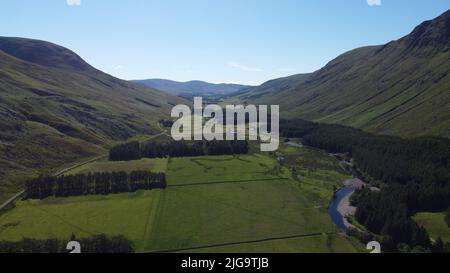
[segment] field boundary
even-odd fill
[[[65,219],[66,218],[57,214],[52,213],[42,208],[38,207],[34,207],[34,209],[38,210],[55,218],[62,222],[62,223],[70,226],[74,228],[91,236],[94,236],[95,233],[100,234],[97,232],[92,232],[83,228],[78,226],[79,225],[74,224],[69,221]]]
[[[243,183],[255,182],[262,181],[268,181],[283,180],[287,180],[290,178],[281,177],[277,177],[279,178],[271,178],[259,179],[239,180],[230,180],[222,181],[204,182],[192,183],[168,185],[167,187],[169,188],[172,187],[185,187],[190,186],[205,185],[224,184]]]
[[[275,237],[271,237],[260,239],[234,242],[224,243],[213,244],[207,245],[190,247],[174,249],[159,250],[151,251],[141,251],[137,253],[166,253],[183,251],[187,251],[205,249],[217,247],[246,244],[266,242],[280,240],[300,238],[306,237],[310,237],[328,235],[335,235],[338,233],[334,232],[322,233],[318,232],[316,233],[300,234],[294,235]]]

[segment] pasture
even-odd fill
[[[169,186],[164,190],[143,191],[105,196],[89,196],[18,201],[15,208],[0,215],[0,240],[18,241],[23,237],[42,239],[51,237],[68,238],[72,234],[81,237],[101,233],[112,235],[123,235],[132,240],[137,251],[240,252],[360,252],[365,250],[357,240],[340,236],[326,211],[334,186],[339,185],[347,176],[340,168],[337,161],[325,154],[300,148],[283,146],[276,154],[254,154],[235,156],[214,156],[159,159],[145,159],[134,162],[94,162],[73,170],[74,173],[96,171],[145,169],[166,171]],[[282,155],[286,160],[279,165],[277,158]]]
[[[140,160],[124,161],[97,161],[86,164],[72,170],[65,174],[70,175],[81,173],[85,174],[91,172],[116,172],[121,171],[130,172],[136,170],[148,171],[155,172],[165,172],[167,165],[167,158],[161,158],[151,159],[145,158]]]
[[[427,231],[432,239],[435,240],[439,237],[445,242],[450,242],[450,227],[448,227],[445,221],[445,213],[440,213],[422,212],[416,214],[413,218],[419,225],[424,227]]]

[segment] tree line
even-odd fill
[[[139,143],[138,141],[134,141],[118,145],[111,148],[109,154],[109,160],[114,161],[119,161],[138,160],[142,158],[160,158],[169,156],[174,157],[200,156],[211,155],[221,155],[244,154],[248,153],[249,149],[248,141],[241,141],[233,140],[231,141],[182,141],[160,142],[155,142]]]
[[[29,180],[25,183],[25,199],[42,199],[53,196],[58,197],[62,197],[88,195],[105,195],[126,192],[133,192],[139,190],[149,190],[157,188],[167,188],[166,178],[164,173],[154,173],[147,171],[133,171],[129,173],[123,171],[121,172],[102,172],[72,175],[55,177],[56,176],[41,176],[37,178]]]
[[[339,125],[320,124],[301,120],[281,120],[280,125],[280,131],[284,137],[299,137],[305,145],[323,149],[331,153],[345,153],[353,158],[356,167],[365,177],[363,178],[385,183],[380,192],[374,192],[367,189],[357,191],[352,202],[357,206],[356,219],[371,231],[383,235],[388,242],[394,247],[399,244],[420,245],[427,249],[431,247],[427,232],[411,219],[411,215],[419,211],[445,211],[450,205],[450,140],[436,137],[423,137],[412,139],[403,139],[398,137],[374,135],[357,129]]]
[[[401,243],[394,247],[391,246],[392,242],[388,242],[386,237],[382,236],[380,241],[379,236],[374,234],[363,231],[354,228],[350,228],[346,231],[347,235],[355,237],[365,244],[371,241],[379,241],[382,245],[383,252],[389,252],[396,251],[404,253],[450,253],[450,242],[444,242],[441,237],[439,237],[427,247],[425,247],[418,245],[411,247],[409,244]]]
[[[396,249],[398,245],[403,243],[412,246],[421,246],[426,249],[430,249],[432,245],[427,232],[423,227],[418,226],[416,222],[411,217],[411,211],[403,201],[395,198],[395,194],[398,194],[402,187],[391,185],[388,188],[393,191],[393,194],[387,194],[383,190],[379,192],[373,192],[368,188],[364,188],[356,191],[353,197],[352,203],[357,206],[355,217],[361,223],[372,232],[383,235],[383,239],[382,244],[387,248],[392,249]]]
[[[68,241],[76,241],[80,243],[81,249],[81,253],[134,253],[134,248],[132,242],[122,235],[111,237],[109,237],[104,234],[100,234],[87,238],[76,239],[74,235],[68,240],[63,240],[54,238],[52,239],[38,240],[34,239],[24,238],[20,241],[16,242],[0,241],[0,253],[69,253],[71,250],[66,249]]]

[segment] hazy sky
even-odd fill
[[[42,39],[70,48],[92,65],[115,76],[125,79],[163,78],[182,81],[193,80],[203,80],[211,82],[232,82],[248,84],[258,84],[271,79],[298,73],[311,72],[320,68],[338,55],[348,50],[365,45],[381,44],[408,34],[415,26],[425,20],[432,19],[450,8],[449,0],[284,0],[141,0],[2,0],[0,8],[0,35]]]

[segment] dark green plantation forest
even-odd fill
[[[133,253],[134,251],[132,242],[123,236],[117,236],[109,237],[103,234],[99,234],[88,238],[77,238],[73,235],[70,239],[70,241],[78,241],[82,247],[81,250],[84,253]],[[24,239],[18,242],[6,242],[0,241],[0,253],[68,253],[67,244],[68,240],[64,240],[53,238],[42,240],[24,238]]]
[[[375,135],[356,129],[339,125],[331,125],[314,123],[302,120],[285,120],[280,122],[280,129],[284,137],[299,137],[305,145],[323,149],[331,153],[345,153],[352,157],[357,168],[365,179],[381,185],[381,191],[371,191],[367,188],[358,191],[353,201],[357,207],[356,219],[374,233],[385,235],[387,245],[394,247],[401,242],[412,246],[419,245],[425,247],[430,247],[430,241],[425,230],[417,225],[410,216],[416,212],[425,211],[444,211],[450,206],[450,154],[450,140],[436,137],[423,137],[412,139],[404,139],[397,137]]]
[[[143,158],[158,158],[170,156],[175,157],[201,156],[210,155],[221,155],[244,154],[248,153],[249,149],[249,145],[247,141],[200,141],[196,142],[182,141],[179,142],[175,141],[171,141],[167,143],[148,142],[142,144],[136,141],[118,145],[111,148],[109,154],[109,159],[112,161],[120,161],[135,160]]]
[[[140,190],[149,190],[157,188],[163,188],[167,187],[165,173],[154,173],[147,171],[133,171],[129,173],[122,171],[120,172],[111,172],[93,173],[72,175],[56,177],[52,176],[42,176],[38,178],[30,180],[25,183],[25,199],[43,199],[49,197],[62,197],[88,195],[105,195],[126,192],[134,192]]]

